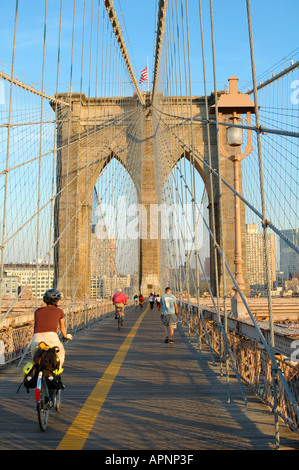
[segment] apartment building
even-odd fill
[[[267,287],[267,280],[265,256],[264,235],[258,232],[256,224],[246,224],[246,257],[248,281],[252,295],[259,293],[265,294]],[[271,291],[273,288],[273,283],[276,279],[276,268],[275,245],[275,238],[274,234],[268,234],[268,241],[267,239],[270,255],[270,263]]]
[[[53,286],[54,270],[54,266],[50,265],[38,266],[34,263],[20,264],[15,264],[11,263],[4,266],[4,280],[10,278],[18,278],[18,291],[22,290],[25,286],[29,286],[31,291],[34,298],[42,298],[45,291]]]

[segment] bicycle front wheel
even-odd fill
[[[39,425],[42,431],[44,431],[47,429],[49,412],[49,401],[50,401],[48,388],[46,382],[45,378],[41,370],[38,376],[36,391],[37,412]]]

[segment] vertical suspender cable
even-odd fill
[[[192,97],[191,74],[190,51],[190,46],[189,23],[188,4],[187,0],[185,0],[186,16],[187,41],[188,63],[189,90],[190,121],[191,129],[191,147],[192,151],[190,165],[191,163],[190,174],[191,181],[192,199],[193,223],[195,251],[196,275],[196,281],[197,297],[199,300],[199,278],[198,255],[198,245],[196,225],[196,214],[195,209],[196,205],[196,196],[195,173],[194,143],[193,120]],[[199,302],[198,307],[199,309]]]
[[[176,16],[177,32],[178,57],[178,63],[180,90],[179,88],[180,94],[180,101],[181,109],[183,112],[182,85],[181,64],[180,38],[179,30],[178,9],[178,0],[175,0],[175,12]],[[183,184],[182,177],[180,177],[181,193],[183,198]],[[182,173],[182,158],[180,158],[179,165],[181,175]],[[183,266],[181,262],[180,274],[181,272],[181,276],[182,278],[182,274]],[[185,125],[183,122],[183,128],[182,132],[184,135],[184,129]],[[184,281],[186,281],[186,276],[184,273]],[[185,253],[184,251],[183,258],[184,260],[185,258]],[[182,214],[184,215],[182,216],[186,218],[186,214]],[[183,296],[181,296],[181,300],[183,300]],[[181,311],[181,316],[182,314],[182,310]],[[185,154],[185,150],[184,148],[184,152]],[[182,309],[182,305],[181,308]]]
[[[194,145],[193,119],[192,98],[192,87],[191,85],[192,81],[191,74],[190,51],[190,44],[189,23],[188,2],[186,1],[186,7],[187,29],[188,62],[189,84],[190,102],[191,124],[191,138],[192,158],[192,162],[190,162],[192,166],[191,182],[192,196],[193,218],[193,225],[194,235],[193,233],[195,248],[194,247],[195,258],[196,280],[196,293],[197,299],[198,317],[200,321],[200,317],[201,318],[199,314],[200,310],[200,304],[199,297],[200,299],[199,284],[200,277],[199,268],[199,256],[198,243],[199,243],[197,231],[197,223],[196,210],[197,206],[196,199],[196,189],[195,172],[197,171],[195,168]],[[201,217],[200,211],[197,217]]]
[[[55,177],[55,164],[57,157],[57,123],[55,122],[54,127],[54,137],[53,160],[52,186],[51,202],[50,226],[49,233],[49,249],[48,272],[48,288],[50,288],[50,278],[51,256],[51,249],[53,234],[52,223],[54,211],[54,195],[55,183],[54,185]],[[61,37],[62,11],[63,0],[61,0],[60,5],[59,31],[58,44],[57,66],[56,83],[56,95],[58,95],[59,72],[60,66],[60,59]],[[61,117],[61,111],[58,116],[58,103],[56,99],[55,106],[55,120],[57,122],[57,116],[60,121]]]
[[[69,105],[71,106],[72,93],[73,79],[73,70],[74,48],[75,22],[76,10],[76,0],[74,0],[73,5],[73,11],[72,34],[71,61],[70,76],[70,87],[69,85],[70,100]],[[65,248],[67,252],[65,258],[65,297],[70,294],[68,291],[68,280],[72,275],[72,273],[69,273],[68,266],[68,247],[69,243],[68,238],[68,230],[66,230],[65,239],[66,239]],[[67,167],[66,176],[67,174],[66,184],[69,184],[69,176],[70,154],[70,139],[72,128],[71,111],[69,111],[68,118],[68,140],[67,153],[68,151],[67,160]],[[65,213],[66,220],[68,220],[70,211],[69,210],[69,192],[71,188],[67,187],[67,192],[66,215]],[[68,314],[66,314],[66,327],[68,330]],[[71,307],[73,299],[71,299],[71,303],[67,311],[72,311]],[[72,330],[74,326],[73,321],[73,315],[71,316]]]
[[[16,0],[15,17],[14,27],[13,48],[12,58],[11,75],[10,91],[9,106],[8,124],[7,135],[7,143],[6,166],[5,172],[4,193],[3,215],[2,230],[2,241],[0,249],[1,249],[1,263],[0,286],[0,316],[1,314],[2,296],[4,291],[2,283],[3,283],[4,267],[4,252],[5,246],[6,224],[6,216],[8,184],[9,159],[10,155],[10,143],[11,123],[12,107],[13,85],[15,54],[16,33],[17,27],[18,5],[18,0]]]
[[[42,71],[42,92],[41,97],[40,120],[40,137],[39,158],[38,181],[38,190],[37,213],[37,225],[36,256],[36,263],[35,296],[35,303],[37,307],[38,278],[39,276],[39,244],[40,232],[39,234],[40,226],[40,209],[41,187],[41,160],[43,141],[43,117],[44,83],[45,56],[46,37],[47,17],[47,0],[45,0],[44,28],[43,48]]]
[[[186,91],[185,89],[187,104],[186,106],[187,110],[187,116],[189,119],[189,96],[187,88],[187,78],[186,55],[185,38],[184,23],[184,19],[183,0],[181,0],[181,8],[182,28],[183,44],[184,66],[184,71],[185,83]],[[190,256],[187,257],[186,266],[187,283],[188,301],[189,311],[191,311],[190,289],[189,284],[190,286]],[[190,131],[190,126],[188,123],[188,136],[189,146],[191,149],[191,154],[193,149],[192,146],[192,141]],[[186,175],[187,172],[186,167],[186,158],[184,158],[184,174]],[[185,196],[187,202],[187,187],[185,184]],[[190,159],[192,158],[189,151]],[[186,254],[186,249],[185,252]]]
[[[222,209],[222,197],[221,174],[220,156],[219,143],[219,132],[218,113],[217,90],[216,68],[215,57],[214,32],[213,11],[213,7],[212,0],[210,0],[210,17],[211,31],[212,53],[213,71],[214,87],[215,105],[215,109],[216,123],[215,123],[217,150],[218,176],[218,198],[219,202],[218,209],[218,214],[220,222],[220,240],[221,248],[224,255],[223,234],[223,225],[222,218],[223,214]],[[222,262],[223,291],[224,299],[226,294],[225,283],[225,269],[224,262]],[[219,346],[221,348],[221,343]],[[221,349],[220,350],[221,355]]]
[[[270,344],[274,358],[275,353],[274,330],[273,324],[272,305],[270,284],[271,279],[270,274],[270,258],[267,231],[267,220],[264,184],[263,165],[262,154],[261,139],[260,132],[257,130],[257,140],[260,178],[260,184],[261,200],[262,206],[264,242],[266,262],[266,268],[268,288],[267,290],[268,294],[269,323],[270,329]],[[247,4],[247,13],[251,61],[252,77],[254,92],[254,97],[256,120],[256,125],[258,129],[260,128],[259,113],[256,78],[255,62],[251,15],[250,0],[246,0]],[[276,443],[276,449],[279,449],[279,428],[277,406],[278,406],[277,395],[277,385],[276,381],[277,371],[277,366],[272,363],[273,394],[274,400],[275,435]]]
[[[86,5],[86,0],[84,0],[83,7],[83,21],[81,43],[81,61],[80,84],[80,103],[79,108],[78,141],[78,153],[77,157],[76,180],[76,185],[75,208],[75,231],[74,235],[75,239],[75,246],[78,247],[81,241],[77,235],[79,232],[79,228],[78,223],[80,218],[79,214],[82,209],[82,204],[81,200],[79,196],[81,195],[79,184],[80,166],[80,150],[82,127],[81,123],[82,113],[82,104],[83,82],[83,75],[84,53],[85,27]],[[76,273],[80,266],[77,267],[77,256],[75,253],[73,264],[73,275],[75,279],[78,279],[78,273]],[[73,291],[73,302],[74,300],[74,292],[78,290],[79,286],[78,283],[76,287]],[[79,282],[81,282],[82,273],[80,273]]]
[[[223,230],[223,217],[222,194],[222,187],[221,180],[222,182],[221,173],[222,175],[221,168],[220,156],[219,143],[219,128],[218,113],[217,90],[216,67],[215,53],[214,32],[213,5],[212,0],[210,0],[210,11],[211,33],[213,64],[214,88],[215,98],[216,134],[217,150],[218,172],[218,189],[219,211],[220,231],[220,240],[222,251],[222,275],[224,306],[224,312],[225,314],[224,319],[225,323],[224,327],[225,329],[225,333],[227,333],[227,323],[226,300],[226,292],[225,269],[225,252]],[[229,376],[228,371],[228,351],[227,344],[225,344],[226,369],[227,385],[228,385]],[[228,390],[228,402],[230,402],[229,388]]]
[[[88,189],[88,172],[94,170],[94,151],[93,154],[93,164],[90,170],[90,161],[88,161],[92,158],[88,155],[90,128],[90,109],[91,87],[91,75],[92,53],[93,25],[94,0],[92,0],[91,4],[90,35],[90,43],[89,66],[88,91],[88,101],[87,122],[86,143],[85,156],[86,160],[85,177],[85,188]],[[87,303],[87,310],[89,313],[90,309],[89,303],[90,301],[91,274],[90,272],[91,264],[91,255],[92,251],[91,246],[91,235],[89,239],[88,238],[91,233],[91,221],[89,221],[89,225],[90,229],[87,232],[85,244],[86,271],[84,276],[85,284],[85,311],[86,309],[86,301]],[[90,197],[92,198],[93,192],[90,195],[86,190],[86,195],[88,195],[88,199],[85,202],[85,221],[89,220],[89,210],[91,202]]]
[[[98,58],[99,54],[99,43],[100,21],[100,2],[98,2],[97,11],[97,19],[96,54],[95,78],[95,100],[94,123],[94,133],[96,132],[97,120],[98,114],[97,109],[99,101],[98,98],[98,67],[99,62]],[[96,285],[95,292],[95,303],[96,315],[100,317],[101,308],[98,312],[98,307],[97,300],[100,296],[99,287],[99,275],[98,270],[96,267],[94,272],[90,275],[94,276]],[[97,154],[95,144],[97,139],[94,139],[94,156]],[[99,204],[98,193],[97,194],[97,209]],[[93,188],[96,190],[96,187]],[[99,243],[99,241],[96,242]]]
[[[177,62],[176,57],[177,53],[176,46],[175,23],[174,16],[174,5],[172,1],[172,7],[173,29],[174,50],[175,66],[175,70],[174,81],[175,85],[174,90],[176,98],[174,105],[176,110],[176,114],[178,114],[178,93],[177,86],[178,86],[177,82],[178,78],[177,73]],[[178,270],[178,284],[180,303],[181,321],[182,319],[182,300],[183,302],[182,291],[183,288],[182,283],[182,271],[181,248],[181,241],[180,237],[177,237],[178,241],[178,248],[177,246],[178,254],[178,261],[179,265]],[[179,191],[179,173],[176,167],[176,198],[178,201]],[[180,132],[180,127],[178,124],[178,132]],[[180,154],[179,156],[179,161],[181,162]],[[177,162],[175,167],[179,166]],[[181,218],[178,223],[181,224]],[[183,217],[184,215],[182,210]],[[178,29],[178,24],[177,27]],[[179,49],[179,44],[178,47]]]
[[[210,243],[213,244],[212,250],[214,263],[215,275],[216,290],[218,313],[220,310],[219,285],[218,272],[218,262],[217,249],[214,241],[216,229],[215,228],[215,214],[214,191],[213,176],[211,171],[209,171],[210,195],[210,199],[209,203],[212,216],[211,215],[212,223],[212,231],[214,238],[210,238]],[[205,101],[206,125],[207,134],[208,156],[209,166],[211,170],[212,166],[211,147],[210,136],[210,125],[208,121],[209,116],[207,94],[206,74],[205,63],[204,39],[203,32],[202,11],[201,4],[201,0],[199,0],[200,29],[201,33],[202,59],[203,73],[204,85]],[[218,321],[220,320],[218,316]]]

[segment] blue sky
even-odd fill
[[[267,72],[270,77],[273,71],[277,72],[289,65],[291,58],[298,60],[299,45],[298,28],[299,0],[251,0],[253,32],[257,77]],[[250,54],[245,0],[213,0],[217,77],[217,88],[222,90],[231,74],[239,77],[239,88],[246,90],[251,79]],[[21,80],[40,89],[42,77],[42,57],[44,10],[44,0],[19,0],[19,7],[16,46],[15,67],[15,75]],[[155,40],[156,8],[159,0],[113,0],[123,29],[126,43],[138,80],[140,71],[144,68],[148,57],[151,78]],[[47,40],[46,44],[45,89],[48,94],[55,94],[58,35],[58,25],[60,0],[48,0]],[[198,0],[188,0],[191,46],[192,92],[199,95],[203,94],[203,85]],[[12,52],[15,0],[2,1],[0,3],[0,70],[10,73]],[[70,78],[70,52],[72,33],[73,0],[63,0],[63,11],[59,91],[66,93]],[[73,74],[73,91],[79,91],[80,79],[81,43],[83,0],[76,0],[76,31]],[[213,90],[213,76],[211,48],[209,0],[202,0],[208,93]],[[84,68],[83,82],[88,82],[88,67],[90,28],[90,11],[93,0],[86,0],[86,18]],[[185,0],[177,0],[179,7],[182,2],[185,6]],[[94,0],[94,12],[98,1]],[[93,24],[95,29],[96,17]],[[132,92],[131,86],[128,91]]]
[[[298,23],[299,5],[298,0],[251,0],[253,31],[257,76],[268,70],[272,74],[272,66],[286,57],[289,65],[289,55],[298,48]],[[217,73],[217,88],[222,89],[230,75],[238,75],[240,87],[251,79],[249,44],[245,0],[213,0]],[[114,0],[120,23],[123,25],[124,34],[131,59],[137,74],[143,69],[148,57],[151,74],[155,39],[156,7],[159,0]],[[16,71],[24,73],[26,81],[41,82],[41,65],[43,34],[44,0],[19,0],[16,59]],[[60,0],[48,0],[46,80],[46,89],[51,89],[56,80],[57,44]],[[198,6],[198,0],[188,0],[190,29],[193,87],[194,94],[202,94],[202,69]],[[68,85],[70,73],[70,53],[72,22],[73,0],[63,0],[63,33],[61,47],[61,91]],[[0,59],[10,67],[15,2],[11,0],[0,4],[0,15],[2,22],[0,33]],[[209,90],[212,89],[213,75],[211,59],[209,0],[202,0],[207,77]],[[76,0],[76,19],[77,31],[80,31],[82,24],[83,0]],[[80,68],[80,43],[75,47],[74,81],[78,83],[78,72]],[[85,38],[88,45],[91,0],[86,0],[86,27]],[[178,0],[179,7],[182,0]],[[0,63],[1,68],[6,67]]]

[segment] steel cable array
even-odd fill
[[[274,330],[272,312],[274,301],[271,296],[273,277],[273,267],[269,265],[274,246],[264,242],[264,272],[270,319],[271,342],[267,342],[261,332],[247,300],[240,289],[234,275],[225,258],[225,243],[221,221],[224,211],[220,208],[220,237],[216,237],[213,193],[215,185],[211,184],[211,194],[203,205],[211,207],[210,216],[201,210],[201,196],[209,179],[217,180],[219,195],[223,193],[225,187],[235,194],[235,190],[222,174],[220,165],[216,171],[211,162],[211,147],[210,134],[215,132],[217,140],[223,123],[218,119],[217,102],[215,116],[210,117],[207,98],[202,7],[199,0],[200,39],[196,30],[190,37],[188,2],[176,0],[169,0],[164,30],[164,41],[159,73],[153,100],[154,132],[157,136],[155,149],[157,173],[159,178],[160,200],[167,201],[170,206],[179,201],[181,214],[186,204],[195,205],[205,231],[206,253],[187,247],[187,239],[161,241],[160,256],[161,269],[167,279],[172,279],[172,287],[184,304],[189,328],[199,325],[195,332],[199,341],[205,336],[211,350],[204,319],[201,314],[202,308],[199,287],[199,278],[203,277],[215,311],[220,314],[220,291],[226,293],[222,303],[224,330],[219,316],[218,326],[224,339],[223,349],[226,367],[227,385],[229,381],[228,365],[231,360],[230,353],[231,346],[227,337],[227,310],[229,306],[226,297],[230,288],[224,275],[214,298],[203,264],[210,245],[220,256],[217,270],[228,272],[231,283],[240,294],[248,313],[260,335],[261,341],[269,355],[273,389],[272,401],[267,398],[274,410],[276,444],[279,448],[278,413],[283,415],[289,407],[280,397],[278,412],[278,394],[276,384],[293,409],[292,419],[286,412],[285,420],[293,419],[295,429],[298,422],[298,389],[289,386],[276,360],[273,334]],[[257,143],[254,138],[252,155],[243,161],[243,193],[237,193],[245,207],[247,224],[255,224],[263,227],[264,241],[269,239],[269,230],[291,250],[295,268],[298,264],[298,242],[282,229],[287,227],[296,231],[298,224],[296,207],[298,203],[298,181],[296,177],[298,164],[298,107],[292,91],[293,103],[290,94],[290,83],[295,87],[298,66],[293,66],[278,74],[277,80],[269,80],[259,84],[259,92],[255,92],[256,118],[250,128],[256,133]],[[203,80],[205,85],[205,116],[192,116],[192,79],[189,45],[202,43]],[[216,63],[214,39],[213,4],[210,0],[210,23],[215,96],[217,92]],[[247,1],[248,28],[250,40],[252,63],[252,76],[251,89],[256,85],[250,5]],[[194,143],[201,138],[205,129],[208,136],[208,159]],[[204,183],[199,181],[196,165],[200,162],[209,176]],[[196,236],[196,217],[194,213],[189,219],[189,230],[194,240]],[[173,218],[175,233],[181,225],[181,220]],[[197,304],[198,319],[194,317],[193,307]],[[244,131],[250,126],[242,125]]]
[[[252,77],[248,84],[248,94],[254,97],[255,116],[251,125],[237,125],[244,130],[246,148],[246,131],[253,131],[252,153],[242,163],[242,189],[236,191],[220,163],[219,134],[227,124],[219,119],[217,99],[214,116],[210,116],[211,99],[218,97],[213,2],[209,1],[209,17],[206,25],[200,0],[196,6],[197,23],[188,21],[195,13],[187,0],[158,0],[156,19],[157,23],[151,103],[145,103],[146,94],[140,93],[122,32],[112,0],[98,1],[92,0],[61,2],[58,10],[47,0],[40,2],[40,35],[37,39],[39,55],[36,59],[41,77],[38,85],[17,71],[16,50],[19,23],[23,21],[24,5],[15,0],[11,66],[2,65],[1,82],[7,99],[0,109],[0,145],[2,158],[0,172],[0,212],[2,217],[0,313],[2,326],[22,302],[30,312],[41,303],[42,291],[55,285],[62,291],[68,327],[73,333],[101,317],[111,309],[111,295],[116,288],[124,286],[131,300],[140,287],[140,233],[135,231],[136,238],[128,236],[129,211],[136,208],[141,201],[145,122],[150,113],[153,125],[153,144],[158,205],[165,217],[159,235],[159,259],[161,288],[169,284],[180,300],[182,322],[187,324],[189,336],[195,334],[201,351],[202,340],[207,342],[213,363],[220,357],[221,372],[226,378],[227,400],[230,401],[229,378],[231,365],[236,375],[243,399],[247,403],[242,380],[247,381],[274,410],[276,444],[279,448],[278,414],[298,431],[298,369],[281,363],[275,355],[273,312],[276,302],[271,293],[277,267],[270,264],[279,250],[267,241],[274,238],[283,250],[288,250],[293,273],[299,272],[299,246],[295,234],[298,229],[298,81],[298,49],[292,53],[293,64],[279,62],[277,75],[256,78],[250,7],[250,1],[246,1]],[[260,270],[263,275],[263,293],[266,297],[269,314],[270,342],[265,339],[248,300],[244,295],[226,258],[225,218],[222,195],[238,196],[244,207],[246,225],[255,224],[263,238],[263,260]],[[229,294],[232,287],[238,292],[258,333],[264,351],[253,351],[231,334],[228,328]],[[11,300],[5,297],[4,286],[8,278],[20,277],[23,270],[29,271]],[[212,93],[207,90],[207,76],[205,35],[207,24],[210,32]],[[212,324],[202,315],[206,296],[217,315],[217,324]],[[260,369],[245,366],[241,356],[248,354],[249,360],[260,356]],[[194,87],[201,67],[203,76],[201,95],[194,97]],[[16,356],[24,351],[29,338],[19,336]],[[192,43],[201,46],[201,62],[191,54]],[[54,60],[49,25],[56,31]],[[214,287],[206,263],[213,258]],[[127,102],[133,96],[137,97],[135,109],[128,109]],[[14,360],[15,354],[6,350],[6,361]],[[65,257],[61,257],[60,246],[65,246]],[[99,239],[100,229],[109,235]],[[83,284],[83,295],[77,300]],[[18,264],[19,271],[11,269]]]

